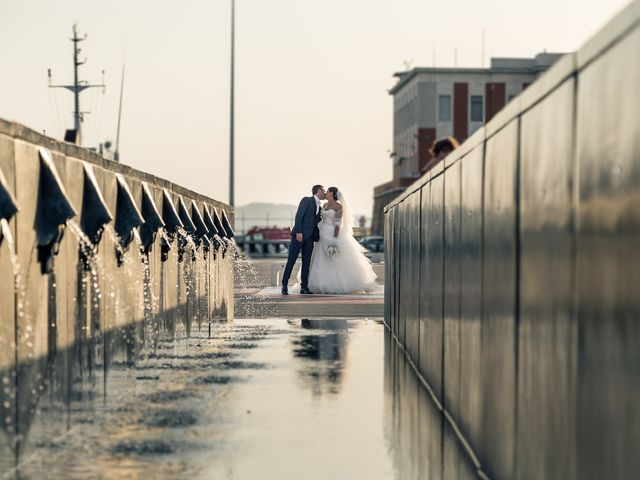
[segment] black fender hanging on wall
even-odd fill
[[[159,213],[148,186],[146,182],[142,182],[142,189],[141,212],[145,221],[140,227],[140,234],[143,253],[147,255],[150,253],[158,231],[165,227],[165,223]]]
[[[12,195],[5,177],[4,176],[2,170],[0,170],[0,220],[4,220],[9,221],[15,214],[18,210],[16,202]],[[1,228],[0,231],[0,243],[2,242],[3,236]]]
[[[137,232],[135,229],[144,223],[144,219],[136,205],[128,185],[121,174],[116,174],[117,184],[117,200],[116,209],[115,230],[118,237],[119,245],[116,246],[116,255],[118,259],[118,265],[121,266],[124,260],[124,256],[135,236]]]
[[[192,200],[191,207],[191,216],[195,225],[196,229],[194,234],[194,238],[197,246],[201,245],[202,243],[205,253],[208,252],[210,241],[209,243],[208,234],[209,232],[202,215],[199,210],[195,201],[196,200]]]
[[[92,166],[84,163],[84,182],[82,208],[80,224],[83,231],[88,238],[96,248],[100,241],[105,225],[112,221],[113,217],[107,206],[102,193],[98,185]]]
[[[38,152],[40,160],[40,169],[38,195],[35,222],[38,256],[42,274],[49,273],[53,270],[53,261],[58,252],[59,244],[63,237],[66,222],[77,215],[76,209],[72,205],[56,169],[50,153],[45,147],[39,147]]]
[[[163,189],[162,218],[165,224],[165,230],[166,234],[161,243],[161,261],[165,262],[168,258],[172,243],[176,234],[183,226],[174,204],[169,193],[166,189]]]

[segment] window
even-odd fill
[[[471,106],[470,119],[471,122],[483,122],[483,96],[476,96],[472,95],[470,98],[471,102]]]
[[[451,95],[439,95],[439,121],[451,121]]]

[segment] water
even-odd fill
[[[226,259],[204,261],[203,254],[186,241],[183,262],[179,263],[182,301],[195,307],[184,308],[183,329],[168,337],[159,335],[159,302],[150,286],[152,269],[145,257],[138,254],[137,245],[125,254],[117,279],[127,279],[114,282],[104,264],[112,253],[89,256],[78,282],[87,295],[77,301],[90,303],[88,315],[81,323],[86,329],[85,341],[68,353],[92,370],[75,377],[66,409],[60,407],[55,395],[60,389],[54,376],[33,383],[34,388],[47,387],[38,406],[40,420],[35,422],[17,468],[1,457],[1,478],[269,478],[428,478],[419,472],[434,470],[429,478],[441,478],[452,458],[457,472],[466,472],[467,461],[443,427],[444,423],[425,392],[390,343],[380,319],[292,320],[270,318],[209,324],[209,329],[192,329],[190,338],[184,338],[184,331],[194,319],[199,325],[209,317],[196,301],[211,269],[218,269],[217,289],[224,283],[223,263],[235,260],[236,295],[250,304],[250,312],[257,317],[268,316],[268,308],[249,294],[263,287],[257,269],[230,244]],[[124,326],[136,309],[144,319],[144,331],[123,328],[114,334],[100,328]],[[105,301],[113,303],[112,318],[100,318]],[[84,248],[86,239],[74,224],[69,228]],[[56,368],[65,368],[65,353],[61,353]],[[135,345],[134,361],[128,356]]]
[[[267,301],[267,297],[257,296],[253,294],[268,286],[269,286],[265,280],[260,274],[254,265],[250,257],[236,247],[234,242],[232,251],[235,258],[234,265],[234,281],[236,293],[235,296],[236,303],[241,303],[243,307],[243,316],[250,318],[265,318],[272,317],[275,312],[275,305],[271,302]]]
[[[2,251],[3,268],[14,270],[14,293],[7,308],[0,308],[0,316],[17,317],[17,323],[6,323],[0,333],[0,472],[29,456],[43,444],[98,418],[118,400],[118,395],[147,374],[144,360],[157,356],[158,352],[183,349],[194,322],[200,326],[209,320],[210,302],[220,301],[219,293],[228,294],[228,289],[222,285],[226,276],[220,262],[205,258],[190,236],[184,239],[184,259],[178,266],[176,251],[168,261],[173,264],[173,276],[183,290],[176,309],[175,298],[167,312],[161,310],[162,287],[158,282],[167,264],[158,262],[151,265],[141,250],[138,236],[134,235],[131,248],[123,249],[113,227],[107,226],[99,251],[74,220],[67,223],[68,237],[63,241],[57,269],[46,275],[23,279],[9,223],[3,220],[0,224],[3,238]],[[216,272],[216,291],[207,296],[208,275]],[[40,289],[42,296],[26,297],[26,285]],[[175,277],[176,268],[182,269],[180,278]],[[65,281],[64,288],[60,288],[57,281]],[[165,322],[165,315],[171,317],[170,323]],[[139,376],[138,365],[144,370]],[[66,315],[73,311],[73,318]]]
[[[16,297],[16,306],[17,314],[20,318],[24,316],[24,312],[25,290],[23,282],[21,269],[17,255],[15,243],[10,225],[6,219],[0,219],[0,229],[2,236],[2,241],[6,244],[6,248],[8,252],[14,280],[14,290]]]
[[[77,291],[77,299],[80,306],[77,314],[81,316],[82,334],[83,339],[93,338],[94,343],[101,343],[101,331],[94,318],[84,318],[85,314],[90,317],[96,316],[100,309],[103,296],[102,288],[100,280],[106,271],[103,264],[103,259],[98,253],[98,245],[94,245],[92,241],[87,237],[75,220],[68,220],[67,226],[78,242],[80,255],[80,265],[78,265],[78,272],[80,284]],[[112,282],[107,281],[104,288],[108,289],[112,295]],[[111,236],[116,237],[112,229],[104,229],[110,232]],[[83,310],[88,304],[89,312]]]
[[[4,370],[0,376],[0,426],[0,430],[6,432],[9,443],[15,444],[20,440],[16,434],[14,420],[12,413],[16,409],[15,370]],[[25,316],[25,290],[22,278],[22,274],[10,225],[4,217],[0,222],[0,232],[2,240],[0,247],[7,251],[13,274],[13,287],[15,306],[15,313],[19,319]],[[4,330],[0,332],[0,347],[5,353],[2,357],[2,363],[12,364],[11,358],[15,356],[17,339],[16,334],[8,335]],[[3,455],[0,451],[0,463]]]
[[[26,478],[187,478],[296,478],[452,478],[444,475],[453,468],[462,475],[469,473],[469,465],[448,432],[442,430],[442,423],[429,397],[391,342],[379,320],[302,320],[267,319],[261,320],[237,320],[230,324],[214,324],[211,337],[198,333],[180,350],[161,343],[156,354],[138,365],[134,385],[121,384],[110,392],[111,401],[100,415],[76,414],[85,421],[65,435],[34,446],[20,467],[19,476]],[[15,471],[6,473],[4,479],[17,476]]]
[[[143,279],[143,284],[144,320],[146,338],[152,339],[153,343],[152,347],[154,351],[157,349],[160,332],[160,323],[154,312],[160,311],[160,302],[158,296],[154,293],[152,285],[152,277],[148,255],[142,255]]]
[[[6,219],[2,218],[0,222],[1,239],[6,243],[10,261],[12,266],[15,284],[14,287],[16,292],[20,290],[20,280],[21,276],[20,272],[20,268],[14,242],[13,236],[10,225]]]
[[[176,229],[177,233],[177,241],[179,252],[179,262],[182,262],[184,258],[188,259],[195,260],[194,256],[197,249],[197,245],[191,235],[182,227],[179,227]]]

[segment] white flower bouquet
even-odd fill
[[[326,251],[327,255],[331,258],[333,258],[337,257],[340,253],[340,251],[337,245],[333,244],[327,247]]]

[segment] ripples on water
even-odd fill
[[[415,375],[390,340],[379,320],[265,320],[237,320],[229,324],[214,324],[210,335],[196,332],[193,338],[173,343],[160,342],[157,352],[135,367],[113,365],[107,399],[85,397],[70,406],[75,427],[63,435],[47,436],[47,431],[37,432],[18,473],[5,471],[5,478],[310,478],[452,478],[444,472],[455,473],[455,478],[472,478],[468,464]]]
[[[220,440],[218,426],[225,418],[225,399],[233,395],[232,385],[243,380],[235,371],[267,368],[264,364],[234,360],[237,356],[228,347],[229,343],[245,342],[234,337],[236,330],[244,337],[255,330],[257,338],[264,338],[264,328],[237,328],[232,324],[216,324],[210,339],[207,332],[194,332],[194,338],[172,342],[161,342],[157,352],[133,367],[115,363],[109,373],[109,391],[105,402],[98,396],[79,395],[71,407],[74,427],[63,435],[55,425],[48,433],[44,425],[34,426],[33,441],[29,443],[18,472],[10,472],[4,467],[4,478],[101,478],[135,477],[146,478],[180,478],[184,475],[193,475],[200,469],[196,462],[189,461],[190,457],[198,452],[215,450],[215,441]],[[42,408],[39,414],[48,414]]]

